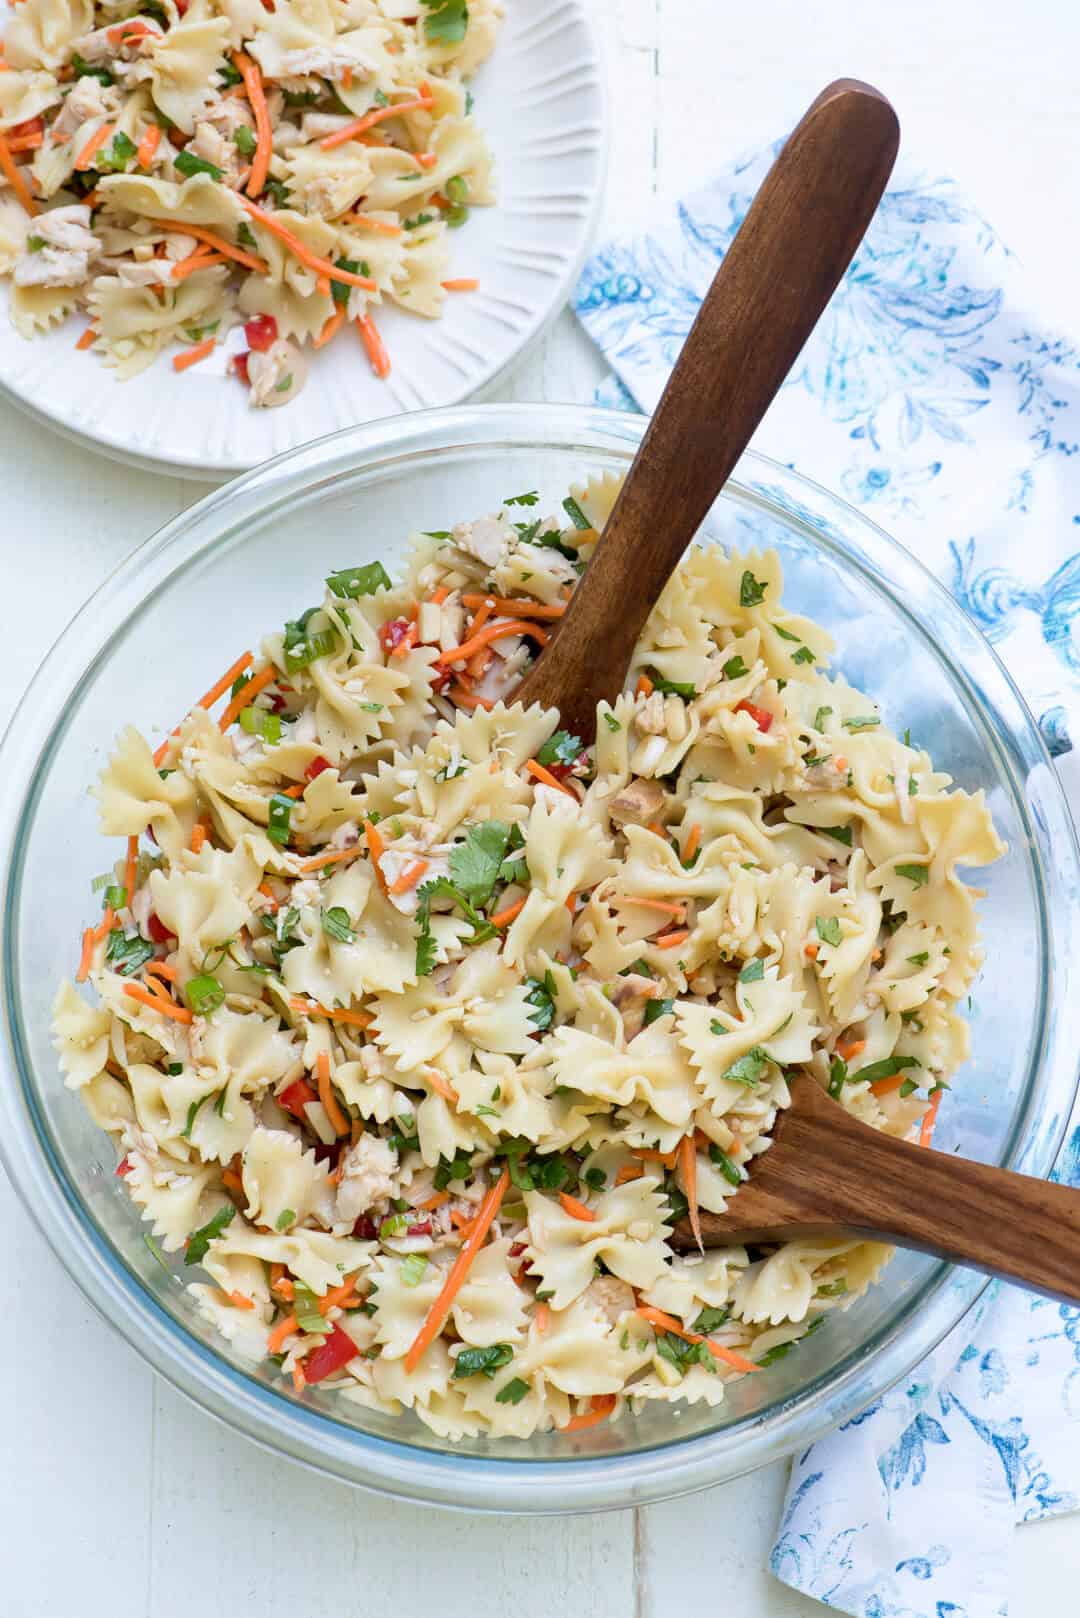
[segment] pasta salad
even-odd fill
[[[448,295],[476,290],[476,279],[449,275],[448,233],[467,222],[470,207],[493,202],[491,153],[475,122],[465,80],[493,50],[501,14],[499,0],[263,0],[20,0],[3,35],[0,62],[0,276],[8,276],[10,318],[25,338],[48,331],[78,309],[88,317],[76,347],[93,348],[121,379],[134,376],[174,343],[177,371],[199,362],[243,322],[246,344],[228,362],[256,407],[286,405],[304,386],[309,351],[355,326],[376,376],[388,376],[391,363],[374,315],[385,302],[427,318],[439,317]]]
[[[128,727],[95,788],[104,833],[127,839],[125,855],[97,881],[104,914],[85,931],[77,978],[94,989],[93,1005],[68,981],[56,998],[54,1034],[65,1079],[116,1143],[119,1175],[163,1263],[181,1263],[198,1310],[243,1358],[276,1368],[301,1396],[314,1385],[380,1411],[409,1411],[445,1438],[582,1430],[648,1400],[721,1402],[730,1379],[759,1373],[877,1279],[890,1249],[869,1240],[813,1240],[676,1255],[672,1227],[723,1207],[766,1149],[793,1074],[808,1075],[869,1126],[927,1142],[949,1077],[968,1055],[968,1026],[957,1010],[979,967],[975,905],[957,870],[1002,853],[983,796],[956,790],[918,745],[889,733],[871,700],[828,671],[829,635],[784,606],[778,556],[692,547],[648,619],[621,696],[598,709],[595,746],[562,730],[557,713],[514,703],[514,687],[562,614],[616,498],[618,481],[603,476],[574,489],[558,516],[538,517],[535,490],[508,500],[499,512],[416,538],[400,584],[376,561],[332,572],[320,601],[241,657],[157,747]]]

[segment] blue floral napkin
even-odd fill
[[[1066,753],[1080,725],[1080,352],[1069,338],[1042,329],[1029,312],[1019,265],[954,183],[900,164],[862,248],[795,370],[755,437],[755,446],[841,493],[898,537],[941,577],[1002,655],[1036,716],[1052,753]],[[1008,1612],[1013,1526],[1080,1506],[1080,1311],[997,1287],[912,1376],[828,1438],[796,1458],[770,1565],[777,1578],[835,1607],[863,1618],[1000,1618]],[[574,296],[577,314],[615,372],[599,393],[604,403],[652,409],[717,266],[778,149],[780,142],[721,173],[708,187],[650,216],[649,229],[603,246],[587,263]],[[1064,1155],[1063,1177],[1080,1184],[1080,1129]]]

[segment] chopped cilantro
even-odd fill
[[[185,1251],[185,1263],[189,1265],[200,1263],[207,1253],[210,1242],[220,1236],[236,1215],[236,1207],[231,1202],[223,1205],[208,1222],[194,1232],[187,1240]]]
[[[488,820],[468,829],[464,842],[456,844],[451,851],[449,861],[451,881],[474,907],[479,908],[490,899],[503,861],[506,855],[510,829],[506,823],[496,820]]]
[[[814,664],[816,660],[814,655],[810,648],[804,645],[800,647],[798,651],[793,654],[793,662],[797,664]]]
[[[786,641],[798,643],[799,636],[775,623],[772,626],[778,636]]]
[[[816,712],[813,724],[813,728],[820,732],[824,732],[824,720],[835,711],[830,706],[820,706]]]
[[[328,909],[323,909],[321,915],[323,931],[338,942],[353,943],[356,936],[347,911],[342,906],[334,906]]]
[[[740,972],[738,979],[739,983],[745,984],[762,980],[764,976],[764,960],[758,957],[749,961]]]
[[[579,738],[564,730],[558,730],[543,745],[536,754],[537,762],[548,767],[553,764],[570,765],[581,755],[584,745]]]
[[[899,864],[894,867],[896,875],[907,878],[916,887],[921,887],[929,882],[929,869],[928,865],[912,864]]]
[[[509,1363],[513,1356],[512,1347],[506,1343],[497,1343],[482,1347],[470,1347],[462,1348],[454,1360],[453,1379],[461,1379],[477,1374],[482,1374],[493,1380],[497,1370]]]
[[[110,86],[115,82],[112,74],[103,66],[89,64],[76,50],[73,54],[71,64],[75,78],[93,77],[99,80],[104,86]]]
[[[538,491],[533,490],[522,494],[504,499],[502,503],[504,507],[516,506],[533,507],[540,501]]]
[[[603,714],[604,721],[610,731],[616,732],[620,731],[622,727],[620,722],[612,713],[605,711]]]
[[[745,675],[749,672],[741,655],[736,655],[723,664],[722,671],[726,679],[733,680]]]
[[[507,1404],[519,1404],[530,1390],[528,1382],[519,1377],[514,1377],[507,1382],[495,1396],[496,1402]]]
[[[556,987],[552,973],[549,968],[545,973],[543,979],[527,978],[525,987],[529,990],[526,996],[526,1002],[533,1008],[528,1015],[538,1032],[550,1028],[554,1019],[556,1008]]]
[[[571,495],[563,500],[562,504],[574,527],[580,531],[591,531],[592,525],[579,504]]]
[[[756,579],[750,570],[745,570],[742,575],[740,585],[740,606],[745,607],[751,607],[759,604],[763,601],[768,585]]]
[[[697,694],[696,689],[692,683],[671,681],[660,675],[654,670],[650,669],[650,677],[655,690],[663,694],[672,694],[677,695],[688,701],[693,700]]]
[[[326,583],[333,596],[354,600],[375,594],[378,590],[391,588],[391,580],[380,560],[362,566],[343,569],[326,577]]]
[[[751,1088],[756,1087],[771,1060],[766,1051],[760,1046],[755,1046],[721,1075],[722,1080],[744,1084]],[[714,1022],[711,1026],[714,1032],[717,1026]],[[722,1032],[726,1034],[730,1031],[723,1028]]]
[[[822,835],[827,836],[848,847],[852,846],[853,840],[852,829],[850,825],[840,825],[842,826],[812,828]]]
[[[897,1075],[907,1068],[920,1068],[922,1064],[917,1057],[910,1056],[894,1055],[862,1067],[859,1071],[851,1076],[851,1081],[866,1082],[872,1084]]]
[[[187,177],[192,177],[197,174],[207,174],[216,181],[220,181],[224,174],[220,167],[185,150],[180,150],[173,161],[177,171]]]
[[[918,967],[925,966],[929,961],[929,951],[922,951],[907,957],[908,963]]]
[[[652,998],[646,1002],[644,1010],[643,1025],[648,1026],[660,1018],[671,1013],[673,1006],[673,999],[667,998]]]
[[[837,1056],[831,1064],[828,1085],[828,1094],[834,1099],[838,1099],[843,1085],[849,1078],[846,1062]]]
[[[708,1307],[703,1308],[696,1320],[692,1323],[691,1330],[697,1333],[706,1334],[716,1330],[721,1326],[726,1323],[731,1313],[731,1305],[726,1305],[720,1308]]]

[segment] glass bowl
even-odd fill
[[[0,1150],[20,1196],[86,1297],[158,1371],[202,1406],[255,1439],[339,1478],[419,1501],[486,1510],[557,1512],[625,1506],[714,1484],[806,1445],[874,1399],[925,1355],[977,1300],[986,1279],[917,1254],[899,1254],[879,1286],[762,1376],[736,1382],[720,1410],[650,1404],[641,1415],[565,1437],[444,1443],[409,1414],[395,1419],[311,1389],[302,1398],[240,1361],[196,1314],[179,1281],[149,1250],[137,1212],[114,1175],[113,1148],[61,1082],[47,1028],[57,979],[74,970],[94,874],[107,863],[88,791],[121,724],[130,720],[157,739],[236,653],[307,605],[331,570],[381,556],[392,568],[411,533],[488,511],[519,489],[539,488],[546,512],[588,471],[625,470],[644,431],[644,418],[589,408],[491,405],[427,412],[350,429],[272,462],[207,497],[145,544],[111,576],[56,643],[26,695],[0,752],[0,815],[9,858],[4,897],[3,984],[7,1017],[6,1082],[0,1090]],[[1080,995],[1069,990],[1080,960],[1077,848],[1069,813],[1035,724],[992,650],[946,592],[904,549],[852,509],[787,468],[749,454],[713,509],[702,535],[735,547],[776,546],[787,574],[785,600],[827,626],[838,642],[837,666],[881,703],[887,723],[922,742],[965,789],[984,788],[1009,854],[973,881],[987,889],[981,915],[988,956],[972,1005],[974,1056],[942,1110],[935,1146],[1043,1176],[1050,1170],[1073,1104],[1080,1033]]]

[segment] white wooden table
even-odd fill
[[[342,1618],[472,1618],[480,1612],[544,1618],[557,1611],[602,1618],[668,1618],[686,1611],[740,1613],[743,1618],[808,1618],[822,1609],[778,1585],[763,1569],[785,1480],[781,1465],[689,1501],[579,1519],[474,1518],[402,1505],[322,1480],[229,1434],[157,1381],[81,1300],[0,1177],[0,1216],[8,1262],[0,1373],[5,1418],[0,1450],[0,1546],[4,1547],[3,1618],[234,1618],[242,1612]],[[1080,143],[1076,139],[1080,11],[1072,0],[906,0],[903,6],[864,0],[751,0],[594,0],[610,48],[613,130],[605,231],[647,212],[653,195],[690,189],[718,160],[789,128],[822,84],[842,73],[874,80],[896,101],[908,144],[964,181],[1031,270],[1047,319],[1069,325],[1080,263]],[[0,689],[0,722],[64,620],[137,543],[199,496],[199,486],[127,471],[42,432],[0,403],[0,558],[7,678]],[[1080,1516],[1020,1530],[1012,1618],[1058,1609],[1062,1591],[1080,1583]],[[501,391],[504,398],[587,400],[603,370],[567,313]]]

